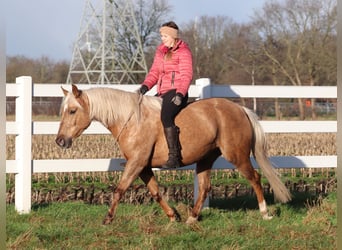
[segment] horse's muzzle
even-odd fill
[[[72,139],[70,138],[65,139],[63,136],[58,136],[55,140],[55,141],[59,147],[60,146],[62,148],[70,148],[72,144]]]

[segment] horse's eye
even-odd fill
[[[75,114],[76,113],[76,109],[72,109],[74,110],[70,110],[69,113],[71,115]]]

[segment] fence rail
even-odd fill
[[[32,160],[31,149],[31,140],[32,134],[56,134],[58,129],[58,122],[32,122],[32,97],[62,97],[61,84],[33,84],[30,76],[17,77],[15,84],[6,84],[6,96],[16,97],[16,110],[14,122],[6,121],[6,134],[16,135],[16,147],[15,160],[6,160],[6,173],[15,173],[15,208],[20,213],[29,213],[31,208],[31,179],[32,173],[53,172],[81,172],[114,171],[123,169],[124,159],[69,159],[47,160]],[[313,87],[303,86],[256,86],[234,85],[211,85],[209,79],[197,79],[195,85],[190,86],[189,97],[198,98],[218,97],[269,98],[337,98],[337,88],[333,86],[317,86]],[[293,133],[316,132],[328,133],[337,131],[337,121],[260,121],[266,133]],[[287,156],[271,157],[270,159],[277,168],[302,168],[307,167],[314,168],[337,167],[337,155],[328,156]],[[110,133],[99,123],[95,122],[84,133],[89,134],[105,134]],[[221,157],[214,163],[214,169],[225,169],[234,167]],[[111,85],[106,87],[121,89],[128,91],[135,91],[139,85]],[[94,85],[78,85],[82,88],[97,87]],[[181,169],[194,169],[194,164]],[[149,94],[154,95],[156,90],[152,90]],[[257,167],[253,158],[252,164]]]

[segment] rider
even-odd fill
[[[154,86],[157,84],[157,96],[162,97],[161,120],[164,128],[164,132],[169,151],[169,157],[166,163],[163,167],[176,168],[181,166],[181,158],[179,138],[179,128],[175,125],[174,120],[176,116],[187,103],[188,97],[188,90],[192,80],[193,75],[192,62],[192,54],[187,44],[179,38],[178,33],[179,29],[175,22],[171,21],[161,25],[160,32],[162,42],[157,48],[155,54],[153,63],[151,68],[140,88],[139,93],[144,94]]]

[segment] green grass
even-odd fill
[[[120,204],[116,217],[111,225],[105,226],[101,224],[108,206],[91,205],[80,202],[54,203],[34,207],[29,215],[17,215],[12,204],[7,206],[7,248],[26,249],[336,249],[337,214],[336,193],[332,193],[325,197],[310,196],[303,194],[296,194],[292,202],[284,205],[276,204],[270,204],[269,209],[274,216],[273,220],[267,221],[262,220],[258,210],[255,198],[247,196],[226,200],[217,200],[211,201],[211,208],[203,211],[199,222],[194,225],[189,226],[185,224],[188,206],[182,203],[173,204],[182,217],[180,222],[170,223],[156,202],[149,205],[134,205]]]

